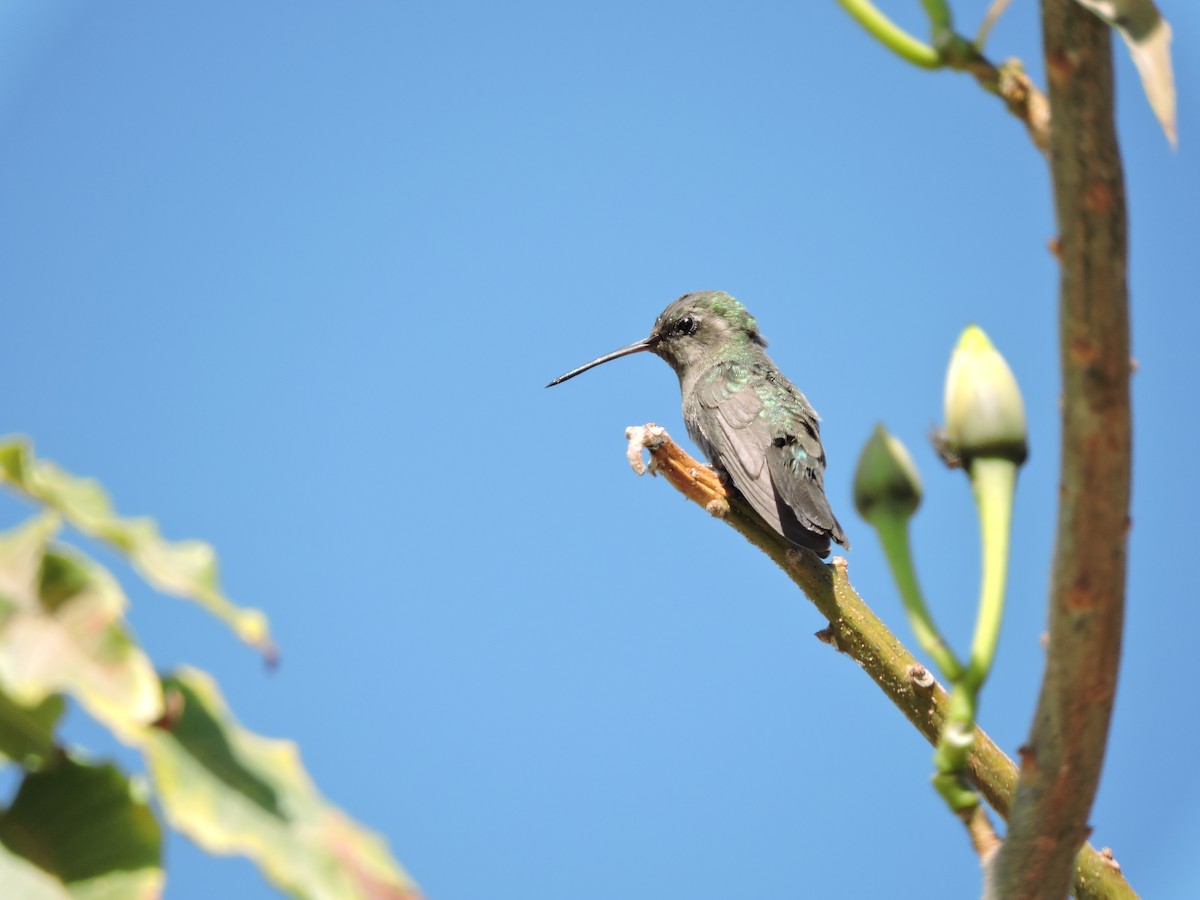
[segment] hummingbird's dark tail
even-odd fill
[[[813,498],[817,502],[813,517],[804,516],[807,521],[801,521],[800,517],[785,500],[777,495],[777,507],[783,536],[791,543],[811,550],[823,558],[827,558],[831,550],[831,543],[835,542],[847,550],[851,548],[840,524],[833,515],[822,492],[819,498]],[[824,506],[824,516],[820,510]]]

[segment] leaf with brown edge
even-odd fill
[[[392,858],[383,840],[328,803],[319,793],[302,766],[296,746],[288,741],[268,739],[244,729],[232,716],[210,675],[186,667],[163,679],[163,688],[176,712],[161,728],[147,730],[142,746],[157,795],[170,824],[211,853],[247,855],[274,884],[295,896],[320,900],[415,900],[421,896],[415,884]]]
[[[124,619],[127,599],[112,575],[76,551],[49,546],[61,523],[56,513],[45,513],[14,529],[0,534],[0,687],[15,705],[33,707],[56,693],[71,693],[89,713],[125,740],[162,715],[162,694],[153,666],[126,630]]]
[[[51,462],[37,459],[27,438],[11,437],[0,441],[0,478],[30,497],[57,511],[72,525],[84,533],[107,542],[129,557],[136,570],[155,588],[165,593],[194,601],[229,625],[241,639],[260,650],[269,661],[274,662],[277,651],[270,637],[266,617],[260,611],[236,606],[225,595],[220,587],[216,554],[209,544],[197,540],[167,541],[162,537],[155,522],[147,517],[125,518],[117,514],[107,493],[95,479],[75,477]]]

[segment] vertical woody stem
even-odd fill
[[[1114,128],[1111,29],[1073,0],[1042,0],[1043,32],[1052,121],[1050,154],[1060,245],[1060,352],[1063,386],[1060,498],[1051,598],[1046,672],[1009,819],[1009,833],[995,863],[997,897],[1062,898],[1070,887],[1073,862],[1087,835],[1087,820],[1097,787],[1115,693],[1124,605],[1131,459],[1130,348],[1126,267],[1126,206],[1121,162]]]

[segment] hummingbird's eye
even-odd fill
[[[691,335],[697,330],[697,324],[695,320],[692,316],[685,316],[676,322],[673,328],[674,333],[682,335]]]

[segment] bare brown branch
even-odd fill
[[[1109,27],[1072,0],[1043,0],[1043,30],[1053,124],[1050,157],[1057,212],[1061,266],[1060,307],[1060,353],[1063,378],[1063,426],[1059,516],[1051,597],[1047,670],[1026,751],[1007,838],[996,865],[999,896],[1062,898],[1070,882],[1073,857],[1088,833],[1087,821],[1100,775],[1117,678],[1126,577],[1126,541],[1130,488],[1131,427],[1129,381],[1131,372],[1126,275],[1126,208],[1122,171],[1113,118],[1112,50]]]

